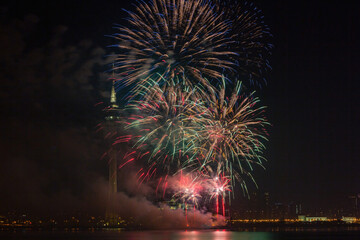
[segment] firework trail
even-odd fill
[[[232,42],[227,45],[231,51],[236,52],[236,55],[229,55],[231,61],[236,63],[235,72],[228,72],[228,77],[232,79],[239,78],[243,81],[248,79],[252,85],[257,85],[266,84],[265,75],[271,68],[268,60],[271,54],[271,50],[273,46],[270,42],[272,36],[268,27],[264,22],[262,12],[252,3],[241,1],[235,2],[232,0],[213,0],[215,4],[216,12],[222,12],[221,18],[225,21],[231,21],[231,26],[229,32],[233,40]]]
[[[187,76],[183,80],[187,80],[187,85],[200,82],[204,85],[210,85],[206,79],[219,78],[225,70],[231,70],[234,65],[229,56],[237,55],[225,46],[233,42],[228,34],[229,28],[229,23],[223,19],[221,13],[214,12],[214,7],[209,1],[203,0],[153,0],[149,3],[141,2],[137,5],[135,12],[128,12],[129,16],[127,20],[129,27],[122,26],[118,27],[119,33],[113,35],[119,42],[116,46],[120,52],[117,56],[115,69],[124,77],[120,84],[136,88],[151,79],[158,82],[160,86],[167,85],[169,81],[173,80],[180,76]]]

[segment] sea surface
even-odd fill
[[[293,240],[323,240],[327,239],[336,240],[340,240],[353,239],[360,240],[360,231],[350,231],[312,230],[302,231],[270,232],[256,232],[219,230],[198,230],[176,231],[127,231],[113,230],[91,231],[36,231],[19,230],[15,231],[0,232],[0,240],[18,240],[22,239],[31,240],[281,240],[286,239]]]

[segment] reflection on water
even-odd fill
[[[268,240],[272,239],[271,237],[272,233],[254,232],[234,232],[217,230],[217,231],[202,232],[194,231],[184,232],[179,234],[178,238],[174,238],[174,239],[179,240],[201,240],[205,239],[214,240],[232,240],[236,239],[243,240]]]
[[[217,230],[215,231],[167,231],[155,232],[157,231],[151,232],[124,232],[121,239],[138,240],[189,240],[248,240],[272,240],[272,234],[264,232],[234,232],[222,230]]]
[[[330,239],[335,240],[360,240],[360,231],[308,231],[278,232],[274,233],[268,232],[240,232],[220,230],[181,231],[145,231],[127,232],[110,230],[100,231],[73,231],[69,232],[63,231],[35,231],[21,229],[13,231],[0,231],[0,239],[3,240],[280,240],[326,240]]]

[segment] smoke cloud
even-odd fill
[[[121,183],[122,187],[132,190],[130,194],[126,193],[126,191],[120,192],[116,194],[111,202],[108,202],[108,206],[112,207],[119,216],[134,226],[143,228],[144,229],[184,229],[188,227],[197,228],[206,228],[225,225],[225,219],[222,215],[217,216],[213,216],[212,213],[195,209],[188,209],[187,212],[182,209],[171,209],[166,203],[162,202],[155,203],[147,198],[154,195],[154,191],[151,186],[143,182],[140,187],[134,178],[130,178],[126,181]],[[107,183],[105,182],[102,188],[104,195],[107,193]],[[136,191],[136,196],[129,196],[134,194]],[[133,176],[136,174],[128,174]]]
[[[165,204],[155,205],[149,201],[144,197],[130,197],[123,193],[117,193],[116,202],[115,206],[120,216],[128,220],[133,219],[136,225],[138,225],[146,229],[183,229],[188,227],[197,228],[206,228],[225,225],[225,220],[223,216],[213,217],[211,213],[205,213],[198,210],[189,210],[186,214],[183,209],[178,209],[174,210]]]

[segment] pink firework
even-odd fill
[[[176,180],[174,185],[173,188],[175,191],[175,195],[174,193],[173,197],[181,201],[186,204],[187,203],[191,203],[195,205],[196,207],[201,196],[200,193],[203,187],[202,186],[202,181],[199,177],[189,173],[184,175],[181,170],[179,175],[177,176],[179,180]]]
[[[210,167],[208,173],[211,174],[207,176],[207,179],[205,185],[207,191],[210,197],[210,200],[215,199],[216,199],[216,212],[218,215],[219,211],[219,200],[221,197],[222,203],[222,215],[225,216],[225,199],[227,192],[231,192],[231,185],[230,183],[231,181],[229,177],[225,176],[217,171],[217,173],[214,173]]]

